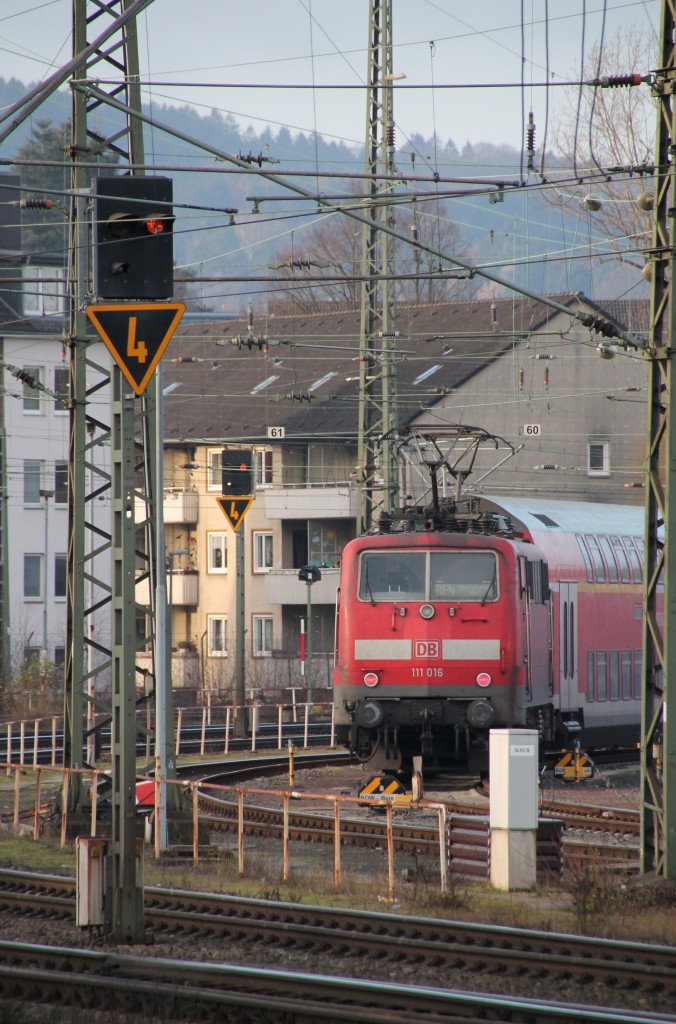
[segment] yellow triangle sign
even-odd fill
[[[245,515],[253,501],[253,497],[239,498],[234,498],[218,497],[216,500],[227,519],[233,531],[237,531],[239,527],[242,523]]]
[[[87,306],[86,314],[137,396],[143,393],[186,309],[183,303],[127,303],[118,305],[105,305]]]

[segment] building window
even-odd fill
[[[24,586],[23,591],[25,599],[41,599],[42,595],[42,555],[38,554],[24,554]]]
[[[41,653],[41,647],[26,645],[23,649],[23,658],[25,663],[35,663],[39,661]]]
[[[24,382],[23,389],[23,409],[24,413],[33,414],[39,414],[42,412],[40,400],[40,392],[29,384]],[[32,366],[23,366],[23,372],[27,374],[37,382],[41,382],[41,378],[42,372],[41,368]]]
[[[343,548],[351,538],[350,527],[343,523],[330,523],[318,521],[310,521],[308,525],[309,553],[309,560],[307,564],[316,565],[323,567],[336,567],[340,565],[340,560]]]
[[[41,501],[40,492],[43,466],[42,462],[35,460],[25,460],[23,466],[23,499],[24,505],[40,505]]]
[[[213,657],[223,657],[227,656],[227,616],[208,615],[207,619],[208,639],[208,656]]]
[[[65,269],[58,267],[38,267],[31,265],[24,269],[24,277],[30,278],[23,283],[23,307],[24,315],[35,315],[42,316],[52,314],[64,314],[66,310],[66,282]]]
[[[213,573],[225,573],[227,570],[227,538],[226,534],[220,533],[208,533],[208,572]]]
[[[255,482],[257,487],[270,486],[273,481],[273,454],[272,450],[257,450],[255,453]]]
[[[62,395],[64,399],[56,399],[54,409],[56,413],[67,413],[68,409],[66,403],[69,397],[70,383],[70,371],[67,366],[55,367],[54,374],[54,390],[57,395]]]
[[[68,504],[68,463],[64,461],[55,461],[54,482],[54,500],[55,504],[64,505]]]
[[[220,495],[222,492],[222,463],[221,458],[222,448],[216,449],[209,449],[207,453],[208,469],[208,475],[207,486],[209,491],[217,491]]]
[[[272,653],[273,620],[271,616],[253,616],[253,653],[254,657],[269,657]]]
[[[66,651],[65,647],[61,646],[56,646],[54,649],[54,663],[56,666],[63,667],[65,664]]]
[[[55,598],[66,598],[67,564],[67,556],[64,552],[63,554],[56,554],[54,558],[54,594]]]
[[[253,571],[257,573],[267,572],[273,566],[273,532],[253,531]]]
[[[610,475],[610,445],[608,441],[590,441],[588,444],[588,464],[587,471],[589,476],[606,476]]]

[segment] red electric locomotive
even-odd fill
[[[490,728],[524,726],[539,730],[541,749],[565,746],[578,738],[585,748],[638,742],[640,730],[643,544],[644,514],[642,508],[522,498],[498,499],[468,497],[427,508],[408,508],[397,517],[381,517],[378,532],[349,542],[343,553],[336,625],[334,699],[338,740],[360,759],[380,768],[395,768],[419,754],[428,765],[456,765],[486,771]]]

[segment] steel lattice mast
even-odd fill
[[[89,243],[85,215],[93,173],[86,165],[98,157],[115,159],[123,172],[144,173],[143,121],[133,114],[141,112],[138,53],[135,15],[148,4],[125,0],[102,5],[91,0],[73,0],[73,58],[77,62],[72,81],[72,185],[70,307],[71,397],[69,459],[68,631],[67,635],[65,765],[72,768],[84,764],[83,712],[86,702],[88,728],[91,732],[93,704],[112,725],[112,883],[106,898],[107,931],[119,940],[138,941],[144,936],[143,899],[136,866],[136,650],[155,641],[155,606],[156,557],[154,528],[157,513],[156,388],[153,379],[140,403],[129,391],[117,366],[111,372],[93,363],[88,353],[85,306],[90,293]],[[136,635],[136,562],[142,557],[151,597],[149,635],[139,644]],[[92,99],[85,83],[91,78],[116,79],[110,95],[124,95],[130,114],[113,116],[101,98]],[[94,522],[95,497],[108,490],[112,504],[112,529]],[[104,387],[112,404],[109,425],[91,414],[90,401]],[[111,707],[105,708],[97,695],[93,679],[108,670],[112,673]],[[109,645],[92,637],[94,614],[104,610],[112,628]],[[111,463],[109,470],[101,465],[102,442],[110,443]],[[106,25],[106,46],[91,48],[90,33],[98,36]],[[112,572],[111,582],[96,571],[104,556]],[[106,137],[93,127],[99,121],[114,126]],[[154,668],[145,691],[149,697],[154,688]],[[82,793],[74,793],[74,805],[82,806]],[[144,510],[145,520],[138,523],[138,509]],[[95,652],[98,658],[95,666],[90,655]],[[139,542],[139,529],[146,535]]]
[[[381,439],[397,426],[397,388],[395,354],[396,345],[394,287],[394,205],[388,202],[388,189],[393,186],[386,179],[395,173],[394,148],[392,37],[392,0],[371,0],[370,7],[366,142],[365,170],[367,175],[365,195],[367,220],[362,229],[362,273],[360,327],[360,388],[359,393],[357,527],[360,534],[374,525],[379,511],[391,512],[396,502],[398,487],[396,455],[389,440]]]
[[[671,405],[671,391],[674,380],[676,314],[672,292],[676,263],[676,168],[674,162],[676,139],[674,92],[676,85],[676,18],[674,0],[662,0],[659,63],[652,90],[658,104],[655,165],[655,185],[651,263],[651,320],[648,352],[649,364],[646,482],[646,545],[645,562],[641,771],[641,832],[642,870],[671,878],[676,877],[676,612],[673,598],[676,584],[676,426]],[[671,716],[666,713],[670,696],[673,707]]]

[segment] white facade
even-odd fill
[[[68,484],[69,414],[67,406],[69,379],[69,353],[60,340],[58,326],[52,335],[5,336],[2,342],[2,360],[31,376],[50,392],[65,396],[62,402],[16,378],[8,369],[4,370],[4,415],[6,494],[5,513],[5,598],[7,602],[9,671],[15,671],[25,658],[36,655],[60,664],[65,657],[67,608],[66,573],[68,542]],[[109,422],[108,388],[94,395],[89,412],[100,421]],[[110,494],[94,502],[93,519],[105,529],[110,529]],[[99,364],[109,364],[105,346],[96,342],[89,351]],[[99,639],[110,638],[110,622],[94,620],[94,630]],[[110,470],[109,449],[102,446],[96,451],[96,462]],[[102,563],[96,567],[109,579],[111,570]]]

